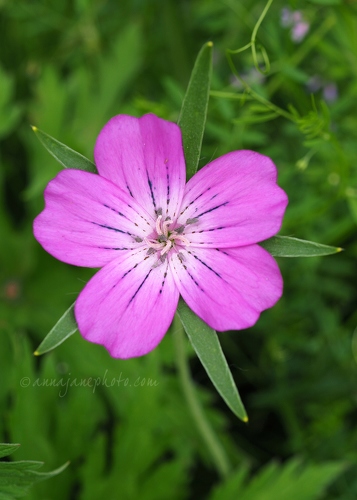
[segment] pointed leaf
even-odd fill
[[[197,57],[183,102],[178,122],[181,129],[186,163],[186,176],[188,180],[196,173],[200,157],[202,140],[205,126],[209,96],[212,67],[212,42],[208,42],[202,48]]]
[[[213,384],[233,413],[245,422],[249,421],[247,415],[223,352],[216,332],[212,329],[191,311],[184,301],[180,299],[177,311],[184,328],[200,360]]]
[[[9,455],[15,451],[19,448],[20,444],[14,444],[4,443],[0,443],[0,458],[4,457]]]
[[[43,462],[35,461],[0,461],[0,500],[11,500],[26,495],[30,486],[39,481],[50,478],[60,473],[68,466],[69,462],[50,472],[39,472],[34,469],[38,469],[43,466]],[[0,446],[0,456],[2,457],[12,453],[14,451],[21,445],[17,444],[12,444],[2,443]]]
[[[73,150],[67,146],[37,128],[33,126],[32,128],[38,138],[43,145],[56,160],[63,165],[63,167],[83,170],[95,173],[97,172],[95,165],[88,159],[79,153]]]
[[[337,253],[342,251],[342,248],[325,245],[310,241],[284,236],[275,236],[259,244],[275,257],[308,257],[323,256]]]
[[[68,310],[67,310],[48,334],[34,353],[36,355],[41,355],[53,349],[59,345],[63,342],[69,337],[76,332],[77,328],[77,324],[74,315],[74,304],[72,304]]]

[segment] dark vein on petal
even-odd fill
[[[166,199],[167,204],[167,208],[166,213],[168,213],[168,210],[170,202],[170,179],[168,165],[168,159],[165,160],[166,170],[167,190],[167,201]]]
[[[188,233],[191,234],[200,234],[206,232],[212,232],[218,230],[226,229],[227,228],[231,226],[223,227],[225,226],[221,226],[221,227],[212,228],[199,230],[200,231],[192,231]]]
[[[215,250],[229,256],[230,254],[225,251],[222,249],[220,249],[216,248]]]
[[[184,212],[194,203],[202,196],[208,191],[212,188],[210,187],[208,187],[206,191],[205,191],[200,194],[185,207],[183,211],[180,212],[180,216],[183,215]]]
[[[128,184],[126,184],[126,186],[128,190],[130,195],[133,197],[133,195],[130,189]]]
[[[101,227],[118,232],[123,234],[127,234],[131,236],[133,236],[131,232],[121,230],[117,228],[113,228],[113,227],[102,224],[101,224],[91,221],[93,225],[94,224],[100,227]]]
[[[177,259],[181,262],[180,263],[187,273],[191,279],[200,290],[205,293],[205,292],[193,276],[192,276],[187,267],[181,260],[182,259]]]
[[[152,271],[152,269],[151,268],[140,285],[134,294],[131,298],[129,302],[129,304],[132,302],[138,293],[140,289],[141,289],[145,282],[148,278]]]
[[[132,271],[137,267],[138,267],[139,263],[136,263],[134,266],[124,273],[124,274],[121,279],[123,279],[125,277]]]
[[[196,255],[193,253],[189,251],[187,252],[191,255],[202,264],[206,267],[218,277],[221,278],[221,275],[218,273],[212,268],[202,260]]]
[[[129,208],[133,210],[136,214],[137,215],[151,228],[151,224],[150,223],[141,213],[136,210],[130,205],[128,205]],[[139,227],[137,223],[130,221],[137,227]]]
[[[167,263],[165,274],[164,272],[163,279],[161,285],[161,287],[159,293],[160,294],[162,293],[164,285],[165,285],[166,280],[168,272],[168,265]]]
[[[206,211],[201,213],[201,214],[196,215],[197,218],[198,216],[198,218],[219,208],[223,206],[225,206],[230,202],[226,201],[228,202],[225,202],[210,209],[206,210]]]
[[[149,188],[150,190],[151,196],[153,203],[155,211],[156,211],[156,202],[154,194],[151,180],[150,180],[148,172],[147,171],[147,176]]]
[[[121,216],[129,220],[128,217],[119,211],[109,206],[110,205],[103,204],[104,207],[108,208],[116,213]]]
[[[114,247],[102,247],[98,246],[97,248],[108,250],[136,250],[136,248],[130,248],[124,247],[120,248]]]

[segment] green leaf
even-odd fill
[[[70,307],[63,315],[56,324],[47,335],[40,345],[34,353],[36,355],[41,355],[53,349],[65,341],[69,337],[77,331],[78,327],[74,315],[74,303]]]
[[[20,444],[16,444],[0,443],[0,458],[4,457],[9,455],[15,451],[19,448]]]
[[[43,462],[35,461],[7,461],[5,462],[0,462],[0,500],[11,500],[15,498],[22,497],[28,493],[28,488],[35,483],[52,477],[62,472],[68,465],[67,463],[53,471],[45,473],[36,471],[43,465]],[[10,454],[18,448],[19,444],[0,444],[0,456],[2,457]]]
[[[186,163],[186,177],[188,181],[197,171],[200,157],[202,140],[205,126],[209,96],[212,67],[212,42],[208,42],[202,48],[197,57],[183,102],[178,122],[181,129]]]
[[[247,415],[223,352],[216,332],[193,313],[183,300],[180,300],[177,311],[184,328],[200,360],[213,384],[230,409],[244,422],[248,421]]]
[[[217,500],[221,499],[228,500],[269,500],[317,500],[329,485],[335,481],[336,479],[346,467],[346,464],[342,462],[324,462],[320,464],[302,464],[299,459],[293,458],[282,465],[272,462],[265,466],[256,473],[247,481],[248,471],[246,466],[241,467],[222,484],[215,488],[209,498],[209,500]]]
[[[88,159],[79,153],[73,150],[67,146],[37,128],[33,126],[32,128],[38,138],[43,145],[56,160],[60,163],[66,168],[78,169],[88,171],[93,173],[97,172],[95,165]]]
[[[275,257],[311,257],[335,254],[342,251],[342,248],[325,245],[310,241],[298,239],[293,237],[281,236],[275,236],[259,244]]]

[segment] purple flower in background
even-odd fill
[[[337,86],[335,83],[331,82],[330,83],[326,83],[326,84],[323,88],[323,93],[324,99],[328,102],[335,102],[338,97],[338,91]]]
[[[254,324],[262,311],[274,305],[282,294],[282,280],[279,269],[273,257],[256,243],[275,235],[279,231],[287,202],[287,195],[276,183],[276,168],[270,159],[252,151],[235,151],[220,157],[207,165],[185,184],[185,165],[180,128],[151,114],[139,119],[120,114],[109,121],[97,139],[94,155],[99,175],[77,170],[63,170],[48,185],[45,192],[46,209],[34,221],[34,236],[50,254],[67,263],[79,266],[101,268],[82,290],[75,304],[75,314],[80,332],[87,340],[104,345],[113,357],[128,358],[146,354],[157,346],[170,326],[181,294],[189,307],[211,327],[220,331],[246,328]]]
[[[299,11],[292,11],[288,8],[283,8],[281,12],[281,25],[285,28],[291,28],[291,38],[294,42],[299,43],[304,39],[310,28],[310,26],[308,22],[304,20],[302,13]]]
[[[313,75],[308,81],[306,86],[308,91],[314,93],[322,89],[323,98],[326,100],[324,101],[332,103],[335,102],[338,97],[338,90],[337,85],[333,82],[327,82],[322,79],[319,75]]]
[[[292,27],[292,29],[291,36],[292,40],[298,43],[302,41],[305,37],[309,30],[309,25],[306,21],[302,21],[297,23]]]

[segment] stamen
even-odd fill
[[[189,246],[190,244],[189,240],[184,236],[180,235],[172,235],[173,239],[175,240],[179,240],[183,242],[186,246]]]
[[[145,237],[145,242],[148,246],[157,250],[163,249],[164,243],[158,243],[157,240],[150,240],[146,238]]]
[[[159,251],[159,255],[157,261],[154,263],[153,268],[160,266],[168,257],[170,251],[174,248],[177,253],[178,250],[177,256],[182,264],[186,259],[184,255],[179,251],[181,246],[189,246],[190,242],[184,234],[186,224],[191,224],[198,222],[199,218],[191,218],[187,219],[186,223],[181,225],[174,229],[170,229],[170,226],[174,224],[174,221],[168,215],[163,221],[162,209],[160,208],[156,210],[157,218],[155,224],[155,234],[150,237],[143,240],[139,237],[135,238],[135,242],[144,241],[148,245],[147,255],[152,255]]]
[[[168,252],[172,247],[172,240],[168,240],[165,246],[161,251],[161,256],[162,256]]]
[[[161,227],[161,223],[162,215],[159,215],[156,221],[156,231],[158,235],[164,234],[163,233]]]
[[[163,233],[166,235],[164,236],[168,236],[168,228],[172,222],[172,221],[168,216],[163,224],[162,223]]]

